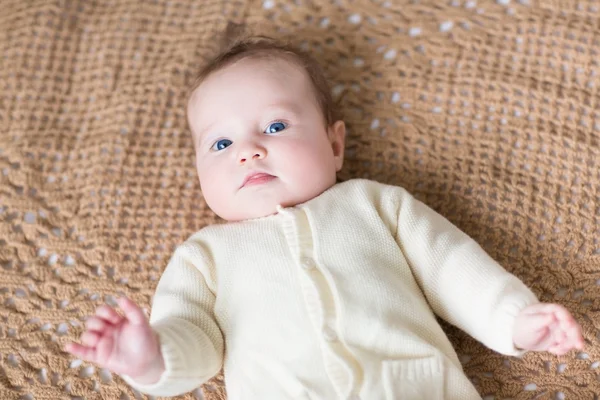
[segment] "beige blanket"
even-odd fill
[[[125,293],[148,308],[158,278],[176,244],[195,231],[216,220],[203,201],[193,166],[194,156],[184,115],[185,92],[197,69],[215,49],[228,20],[245,23],[256,32],[286,38],[311,51],[325,66],[348,126],[347,163],[339,178],[365,177],[405,187],[478,240],[489,253],[533,288],[542,300],[559,302],[571,310],[584,327],[587,349],[561,357],[530,353],[522,359],[503,357],[488,350],[454,328],[446,326],[468,373],[484,397],[527,399],[591,399],[600,394],[598,337],[600,297],[600,124],[599,97],[600,5],[597,1],[330,0],[116,0],[110,1],[2,0],[0,11],[0,399],[134,399],[134,393],[119,377],[71,358],[61,350],[64,343],[80,336],[83,318],[113,296]],[[205,399],[226,399],[221,380],[203,386]]]

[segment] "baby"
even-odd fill
[[[468,236],[402,188],[360,179],[335,183],[344,159],[345,124],[337,119],[329,89],[319,65],[307,55],[267,38],[253,37],[238,40],[204,69],[191,92],[187,109],[202,192],[208,206],[228,223],[202,228],[176,249],[157,286],[149,322],[138,305],[124,297],[118,300],[123,316],[108,306],[100,306],[88,320],[80,344],[68,343],[66,351],[113,371],[142,393],[170,397],[195,389],[223,369],[229,399],[454,399],[458,400],[481,399],[462,369],[456,353],[435,315],[460,328],[490,348],[505,355],[519,355],[526,351],[546,351],[559,355],[584,346],[581,329],[570,313],[558,304],[542,304],[520,280],[503,269]]]

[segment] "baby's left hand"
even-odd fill
[[[513,341],[515,346],[520,349],[538,351],[546,351],[558,355],[562,355],[575,348],[580,350],[584,348],[584,343],[581,328],[567,309],[560,305],[556,304],[541,303],[529,306],[522,310],[516,319],[513,332]]]

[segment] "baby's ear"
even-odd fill
[[[336,171],[340,171],[343,165],[344,157],[345,144],[345,140],[346,130],[344,121],[338,120],[328,128],[328,136],[331,144],[336,165]]]

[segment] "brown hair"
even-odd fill
[[[312,84],[316,100],[321,109],[324,120],[327,126],[331,125],[338,119],[335,104],[332,97],[329,85],[322,69],[316,60],[307,53],[291,45],[266,36],[244,34],[242,26],[229,23],[225,35],[225,42],[224,50],[202,67],[195,79],[188,93],[188,102],[192,94],[209,75],[240,60],[249,58],[256,59],[285,59],[298,65],[305,70]]]

